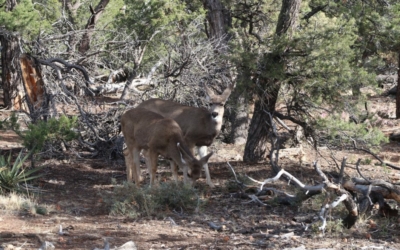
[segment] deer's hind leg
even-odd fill
[[[136,148],[132,150],[133,162],[132,166],[133,166],[131,170],[131,174],[133,174],[134,179],[137,186],[139,186],[141,181],[142,181],[141,175],[140,164],[140,150]]]
[[[177,182],[178,182],[179,179],[178,174],[178,165],[172,160],[168,161],[170,162],[171,171],[173,176],[174,181]]]
[[[125,159],[126,168],[127,180],[128,182],[132,182],[133,181],[133,177],[134,161],[132,151],[127,148],[125,148],[123,152]]]

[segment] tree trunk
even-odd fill
[[[227,116],[229,121],[231,125],[231,129],[229,137],[231,139],[227,142],[237,145],[243,145],[246,143],[248,134],[249,124],[250,119],[249,114],[252,113],[251,107],[252,106],[248,104],[246,99],[240,91],[235,89],[230,98],[229,105],[234,107],[231,109],[226,110]]]
[[[45,120],[47,119],[49,110],[49,103],[47,95],[45,91],[45,87],[40,64],[32,57],[27,54],[23,54],[20,58],[20,66],[22,78],[24,85],[26,100],[29,109],[30,117],[33,123],[42,118]]]
[[[247,133],[249,125],[248,108],[246,97],[244,96],[242,91],[235,89],[229,99],[233,101],[228,101],[228,105],[234,107],[231,109],[227,109],[224,122],[229,122],[231,131],[228,132],[229,136],[229,143],[233,143],[238,145],[245,144],[247,137]],[[211,39],[222,39],[221,48],[219,48],[221,54],[224,52],[231,37],[228,31],[232,26],[232,18],[228,9],[218,0],[203,0],[203,5],[207,12],[206,18],[208,26],[206,26],[206,30],[207,36]]]
[[[94,10],[93,10],[91,5],[90,7],[91,15],[85,28],[86,28],[82,38],[80,42],[79,51],[83,56],[88,50],[89,50],[90,46],[91,37],[98,19],[99,19],[105,8],[109,2],[111,0],[101,0]]]
[[[269,137],[270,125],[271,121],[268,113],[273,114],[275,110],[275,106],[279,95],[280,86],[280,82],[275,80],[263,79],[266,82],[263,82],[263,86],[267,86],[268,90],[264,93],[255,101],[253,117],[252,117],[248,133],[248,137],[246,142],[243,159],[246,162],[256,162],[264,160],[267,156],[269,152],[267,152],[267,144]],[[267,81],[271,82],[269,85]]]
[[[400,79],[400,50],[398,53],[398,73],[397,84],[396,101],[396,119],[399,119],[400,117],[400,83],[399,85]]]
[[[268,154],[266,146],[266,142],[268,141],[268,135],[271,128],[270,123],[269,114],[274,115],[275,107],[281,85],[280,81],[277,79],[268,78],[263,75],[258,75],[258,82],[263,90],[258,93],[258,98],[255,103],[254,114],[251,121],[247,140],[244,153],[243,160],[249,162],[261,161],[265,159]],[[298,18],[298,14],[300,9],[301,0],[283,0],[276,28],[276,39],[279,39],[284,35],[291,37]],[[275,51],[274,53],[268,54],[262,59],[264,61],[265,68],[262,70],[266,76],[268,71],[285,73],[286,65],[285,58],[282,57],[285,51]]]
[[[9,109],[21,109],[23,101],[23,89],[22,80],[19,73],[20,71],[20,66],[19,61],[20,53],[19,38],[13,35],[5,30],[0,29],[0,42],[2,46],[1,53],[1,64],[2,68],[1,71],[2,85],[4,93],[4,106]]]
[[[15,0],[6,0],[5,5],[5,10],[6,12],[11,11],[16,7],[17,3],[17,1]]]
[[[229,28],[232,27],[232,18],[229,11],[225,7],[219,0],[203,0],[203,4],[205,9],[207,10],[207,14],[206,18],[209,25],[207,31],[207,36],[210,38],[223,38],[225,44],[227,44],[230,38],[228,31]]]
[[[1,75],[3,91],[3,99],[5,107],[11,109],[13,108],[20,109],[22,105],[22,98],[18,94],[21,89],[21,80],[18,74],[18,68],[19,64],[18,60],[20,52],[19,47],[19,41],[18,37],[14,36],[9,32],[1,27],[0,30],[1,58]],[[12,11],[18,4],[16,0],[6,0],[4,8],[6,12]]]

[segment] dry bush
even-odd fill
[[[139,188],[132,183],[124,182],[124,184],[120,186],[116,186],[111,196],[104,197],[104,200],[110,205],[110,213],[113,215],[123,215],[131,218],[135,218],[143,216],[162,216],[164,212],[175,210],[182,212],[193,212],[204,202],[199,198],[198,191],[193,188],[183,184],[182,182],[167,182],[161,183],[154,187],[145,187]]]

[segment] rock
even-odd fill
[[[137,248],[134,242],[132,241],[130,241],[126,243],[119,247],[115,248],[112,249],[114,250],[137,250]]]

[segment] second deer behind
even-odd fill
[[[207,153],[207,147],[211,145],[215,138],[220,132],[223,120],[224,110],[224,106],[234,87],[231,83],[223,92],[220,96],[216,94],[204,84],[204,86],[209,104],[209,109],[186,106],[170,100],[152,99],[145,101],[138,105],[139,108],[143,108],[159,114],[165,117],[174,119],[179,125],[183,132],[184,138],[192,154],[196,146],[200,157],[204,157]],[[214,187],[211,178],[207,162],[203,166],[205,170],[207,184],[211,187]]]

